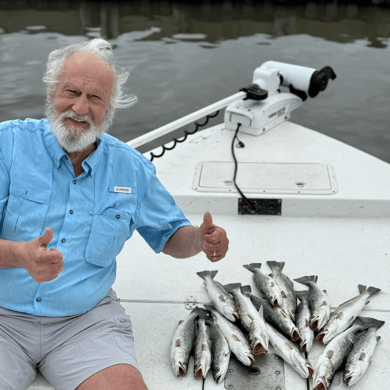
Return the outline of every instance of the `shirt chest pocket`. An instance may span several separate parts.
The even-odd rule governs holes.
[[[30,186],[12,190],[7,209],[6,217],[4,223],[7,228],[7,238],[11,240],[22,241],[30,240],[37,237],[37,232],[42,232],[49,205],[51,195],[51,191]]]
[[[134,194],[122,194],[110,193],[106,200],[108,204],[113,205],[100,212],[93,215],[92,226],[90,235],[86,249],[85,257],[86,261],[97,266],[106,267],[110,265],[123,248],[124,244],[132,235],[132,215],[134,215],[136,206],[136,199]]]

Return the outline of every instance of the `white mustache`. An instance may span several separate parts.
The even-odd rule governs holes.
[[[93,125],[93,122],[91,118],[87,115],[79,115],[71,111],[67,111],[61,115],[61,119],[69,118],[77,121],[82,122],[80,121],[86,122],[91,125]]]

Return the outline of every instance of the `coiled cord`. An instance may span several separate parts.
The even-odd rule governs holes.
[[[189,132],[185,130],[184,133],[185,133],[184,138],[180,139],[176,139],[176,138],[173,139],[174,143],[172,147],[167,147],[164,145],[162,145],[162,151],[159,155],[155,155],[152,151],[150,161],[153,161],[154,158],[159,158],[163,156],[166,150],[171,150],[175,148],[177,144],[177,143],[181,143],[185,141],[187,139],[188,135],[191,135],[197,132],[199,128],[205,126],[208,122],[210,118],[213,118],[217,116],[219,112],[219,109],[216,113],[209,115],[206,116],[206,120],[203,124],[199,124],[195,122],[196,127],[194,131],[190,132]]]

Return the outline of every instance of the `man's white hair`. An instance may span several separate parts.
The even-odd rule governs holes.
[[[133,95],[128,96],[123,93],[122,88],[130,73],[123,67],[118,65],[116,58],[111,47],[110,43],[103,39],[99,38],[96,38],[83,43],[70,45],[62,49],[51,52],[48,59],[47,68],[43,80],[47,85],[47,92],[48,102],[52,102],[54,97],[59,76],[62,71],[63,65],[65,61],[71,54],[79,52],[93,54],[101,58],[109,65],[113,72],[114,79],[110,102],[110,109],[130,107],[138,101],[137,97]]]

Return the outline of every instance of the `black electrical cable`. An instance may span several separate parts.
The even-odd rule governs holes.
[[[183,142],[187,139],[188,135],[191,135],[197,132],[199,128],[205,126],[208,122],[210,118],[213,118],[217,116],[219,112],[219,109],[217,112],[211,115],[207,115],[206,117],[206,121],[202,124],[197,124],[199,123],[195,122],[196,127],[194,131],[190,132],[189,132],[185,130],[184,133],[185,133],[184,138],[180,139],[176,139],[176,138],[173,139],[174,143],[172,147],[167,147],[164,145],[162,145],[162,151],[159,155],[155,155],[152,151],[151,154],[150,162],[151,160],[152,162],[154,158],[158,158],[163,156],[166,150],[170,150],[174,149],[177,144]]]
[[[231,148],[232,153],[235,164],[235,167],[233,179],[234,184],[237,190],[245,202],[251,210],[254,210],[254,208],[251,204],[250,202],[245,196],[236,183],[236,177],[237,173],[238,165],[234,150],[234,142],[236,138],[238,139],[237,135],[240,127],[242,123],[238,123],[236,131],[232,141]]]

